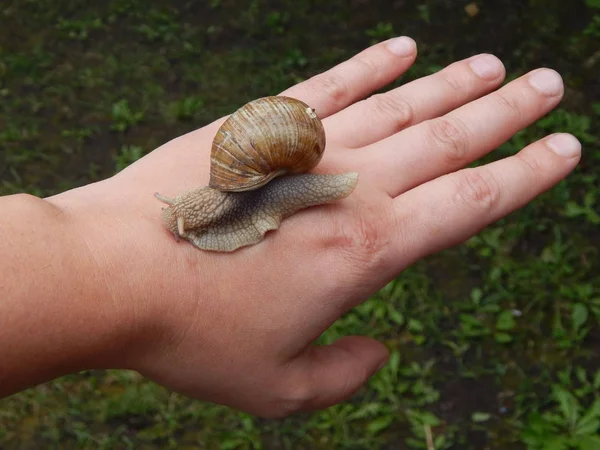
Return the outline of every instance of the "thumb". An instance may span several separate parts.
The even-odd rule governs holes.
[[[386,363],[389,356],[387,348],[377,340],[362,336],[347,336],[330,345],[313,347],[302,356],[298,362],[305,372],[303,377],[310,382],[308,389],[312,395],[302,409],[306,410],[323,409],[341,402],[350,397],[373,375]]]

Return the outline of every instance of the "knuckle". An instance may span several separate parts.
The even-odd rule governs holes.
[[[305,379],[298,377],[294,377],[293,382],[290,380],[286,382],[279,382],[274,388],[276,399],[275,404],[271,412],[272,417],[282,418],[306,409],[309,404],[313,401],[314,395],[313,390]]]
[[[455,75],[454,71],[450,71],[450,67],[446,70],[439,72],[440,77],[450,90],[455,93],[459,93],[463,91],[468,85],[465,81],[460,79]]]
[[[516,158],[527,172],[528,177],[537,177],[539,173],[545,170],[543,162],[539,158],[534,155],[530,154],[523,154],[522,152],[515,155]]]
[[[342,252],[349,264],[361,273],[365,273],[364,269],[365,265],[376,268],[381,266],[384,257],[385,251],[389,246],[394,225],[394,217],[391,208],[386,208],[380,205],[362,205],[353,209],[350,215],[335,219],[334,231],[328,239],[332,245]]]
[[[414,110],[411,104],[405,99],[399,96],[394,96],[390,94],[374,94],[369,100],[377,115],[383,117],[387,120],[393,121],[393,131],[396,132],[400,131],[413,123],[414,119]]]
[[[518,96],[508,95],[504,92],[498,91],[495,96],[497,103],[512,116],[519,118],[522,116],[521,108]]]
[[[490,211],[497,202],[499,195],[499,189],[494,177],[490,172],[481,167],[479,168],[472,168],[461,171],[456,181],[456,188],[454,200],[459,206],[466,205],[478,211]]]
[[[462,163],[465,159],[467,155],[469,147],[469,141],[468,134],[464,125],[456,119],[446,117],[434,120],[430,122],[430,129],[432,138],[436,145],[444,152],[444,156],[452,163]]]
[[[322,90],[337,104],[343,102],[348,95],[348,88],[347,84],[342,77],[331,73],[325,73],[318,76],[315,80],[316,84],[320,86],[316,90]]]
[[[363,68],[368,76],[377,76],[381,72],[382,64],[377,62],[375,59],[361,56],[357,56],[353,59],[355,63]]]
[[[514,156],[527,173],[528,179],[538,179],[547,173],[549,173],[553,170],[554,164],[554,159],[550,157],[548,152],[540,151],[539,150],[538,144],[526,147],[515,155]]]

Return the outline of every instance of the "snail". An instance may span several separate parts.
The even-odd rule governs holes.
[[[239,248],[259,243],[268,231],[277,229],[283,219],[303,209],[343,199],[351,194],[358,181],[358,173],[330,174],[313,174],[308,172],[320,162],[325,149],[326,139],[322,123],[313,109],[303,102],[293,98],[281,96],[270,96],[251,101],[233,113],[218,130],[212,144],[210,160],[210,185],[186,192],[174,198],[168,198],[156,192],[155,198],[168,205],[162,211],[164,226],[178,238],[184,238],[201,250],[231,252]]]

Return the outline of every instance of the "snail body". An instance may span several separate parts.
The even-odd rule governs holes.
[[[209,185],[192,190],[174,198],[165,197],[157,193],[156,198],[168,205],[163,211],[163,224],[178,238],[184,238],[200,249],[229,252],[260,242],[268,231],[277,229],[283,219],[302,209],[342,199],[351,194],[358,181],[358,173],[334,174],[312,174],[307,172],[317,166],[323,156],[326,140],[323,126],[313,109],[301,101],[287,97],[275,96],[255,100],[241,107],[228,118],[216,133],[211,150],[211,168]]]

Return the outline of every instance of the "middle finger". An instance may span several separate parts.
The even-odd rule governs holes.
[[[501,61],[495,56],[488,54],[481,54],[452,64],[438,72],[411,82],[385,93],[377,94],[357,103],[326,119],[327,130],[337,142],[348,148],[358,148],[371,144],[388,137],[410,126],[431,118],[444,114],[497,88],[504,79],[505,71]]]
[[[483,156],[511,138],[515,133],[529,125],[557,106],[563,94],[562,79],[558,73],[549,69],[538,69],[515,80],[498,90],[459,108],[439,118],[429,120],[405,130],[378,143],[358,150],[358,166],[368,165],[369,171],[363,175],[393,197],[418,185],[459,169]]]

